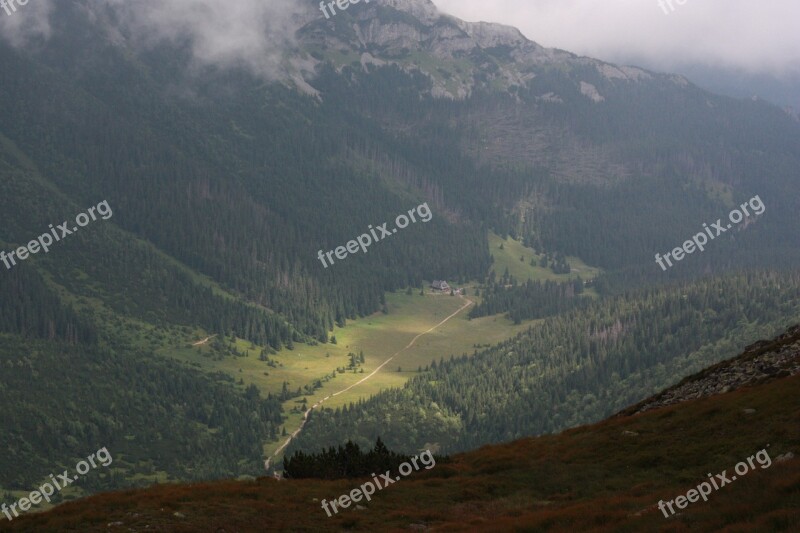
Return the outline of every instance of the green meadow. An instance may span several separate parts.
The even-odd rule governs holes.
[[[319,379],[323,386],[299,398],[289,400],[283,405],[288,418],[285,425],[288,434],[298,428],[302,418],[302,399],[311,406],[327,397],[324,407],[338,407],[370,396],[390,387],[400,387],[413,375],[432,362],[452,355],[471,354],[477,345],[497,343],[529,327],[531,322],[514,326],[510,320],[500,316],[468,320],[466,302],[475,300],[470,287],[466,298],[435,293],[429,290],[422,297],[417,290],[410,295],[400,292],[386,295],[389,314],[377,313],[363,319],[348,321],[345,328],[335,328],[333,334],[338,342],[311,346],[297,343],[293,350],[284,349],[268,357],[278,364],[274,367],[258,359],[262,348],[240,339],[235,340],[236,350],[249,355],[242,357],[213,357],[210,343],[201,346],[164,349],[163,355],[173,356],[207,372],[221,371],[233,377],[244,386],[256,385],[263,393],[279,394],[285,381],[290,392],[311,385]],[[363,351],[365,362],[354,369],[339,373],[336,368],[347,368],[350,362],[349,353],[359,354]],[[370,374],[394,354],[393,359],[371,378],[339,395],[334,394],[355,384]],[[278,443],[269,443],[266,448],[269,453],[277,447]],[[444,324],[439,324],[462,307],[464,308]],[[425,332],[411,347],[405,349],[413,339]],[[198,332],[198,341],[208,336]],[[335,373],[337,377],[322,381]]]
[[[324,407],[335,408],[366,398],[388,388],[401,386],[421,369],[442,358],[471,354],[480,346],[488,346],[505,340],[528,328],[534,320],[515,325],[502,315],[469,320],[467,316],[472,302],[477,302],[474,286],[468,286],[466,297],[452,296],[426,289],[424,296],[414,289],[410,295],[403,291],[387,294],[388,314],[378,313],[356,320],[350,320],[344,328],[335,328],[332,334],[337,343],[310,345],[297,343],[292,350],[285,348],[268,356],[273,365],[259,359],[262,348],[242,339],[223,339],[224,343],[244,355],[223,357],[215,354],[210,342],[200,346],[165,346],[159,353],[181,360],[207,372],[221,372],[232,377],[243,387],[254,385],[264,394],[279,394],[285,382],[292,393],[301,388],[302,396],[285,401],[285,431],[290,434],[299,427],[306,407],[323,403]],[[488,246],[494,258],[494,271],[501,276],[506,269],[519,280],[527,279],[565,281],[579,275],[584,279],[593,279],[600,271],[573,257],[568,259],[573,271],[570,275],[556,275],[550,269],[530,265],[531,259],[541,257],[511,237],[505,240],[490,232]],[[265,453],[270,456],[287,438],[283,437],[278,441],[265,444]],[[351,352],[359,356],[363,351],[364,359],[355,369],[349,368]],[[197,330],[195,341],[205,339],[209,334]],[[394,357],[374,375],[369,376],[390,357]]]
[[[538,280],[566,281],[580,276],[584,280],[589,280],[598,276],[603,271],[588,265],[575,256],[568,256],[567,260],[573,271],[569,274],[556,274],[549,268],[543,268],[537,265],[543,255],[535,253],[533,249],[525,246],[518,241],[510,237],[505,239],[490,231],[489,236],[489,248],[494,260],[493,270],[498,277],[502,276],[507,268],[509,273],[519,281],[524,282],[529,279]],[[535,261],[536,266],[530,265],[532,257]]]

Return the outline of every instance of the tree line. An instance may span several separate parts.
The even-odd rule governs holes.
[[[400,451],[412,450],[428,442],[438,442],[445,453],[473,449],[481,445],[554,432],[604,418],[679,381],[683,377],[736,354],[757,339],[770,337],[800,319],[800,272],[751,271],[662,287],[654,287],[592,302],[548,319],[515,337],[490,348],[443,360],[399,389],[392,389],[336,410],[326,409],[315,413],[298,439],[290,445],[290,452],[350,439],[361,444],[381,434],[388,446]]]

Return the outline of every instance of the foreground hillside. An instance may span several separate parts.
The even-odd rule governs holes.
[[[351,438],[374,442],[373,427],[393,450],[408,451],[438,442],[446,454],[597,421],[726,356],[800,316],[797,177],[800,173],[800,126],[794,118],[764,102],[737,101],[704,92],[681,77],[616,66],[537,45],[512,28],[460,21],[440,13],[429,0],[385,0],[360,3],[328,20],[311,0],[269,12],[269,25],[290,41],[263,35],[282,50],[247,46],[246,57],[280,57],[292,81],[236,59],[207,62],[180,20],[196,18],[192,9],[173,18],[160,11],[175,3],[74,0],[33,3],[13,16],[0,20],[0,138],[0,252],[10,256],[0,271],[0,405],[12,405],[0,422],[0,489],[12,503],[57,465],[75,463],[101,445],[114,452],[114,464],[58,494],[60,498],[168,481],[189,482],[262,475],[264,459],[298,427],[303,411],[366,376],[421,332],[401,316],[392,291],[417,291],[434,279],[481,288],[483,327],[504,312],[514,321],[548,319],[547,325],[523,336],[509,357],[499,327],[484,335],[475,319],[459,340],[435,350],[444,330],[420,340],[416,354],[384,366],[394,372],[352,390],[366,396],[397,386],[437,359],[433,381],[448,374],[444,397],[428,401],[430,382],[413,384],[414,402],[394,400],[395,390],[376,399],[394,418],[359,408],[345,417],[318,413],[294,445],[310,451]],[[719,233],[709,248],[665,272],[653,260],[749,200],[754,215]],[[523,283],[529,273],[566,277],[574,272],[585,281],[595,272],[594,301],[571,302],[570,287],[516,290],[511,275]],[[220,9],[210,28],[228,28],[237,43],[252,25],[223,15],[240,9]],[[382,351],[355,345],[361,331],[384,326]],[[356,254],[319,258],[369,235],[374,242]],[[61,238],[47,251],[28,244],[58,227]],[[486,348],[474,364],[447,357]],[[339,394],[324,406],[345,409],[354,398]],[[102,216],[84,228],[80,221],[94,210]],[[168,22],[166,35],[150,24]]]
[[[679,402],[633,415],[623,414],[598,424],[573,429],[558,435],[519,440],[509,444],[490,446],[454,457],[451,462],[412,474],[375,495],[371,502],[352,506],[329,519],[320,506],[321,499],[331,500],[361,485],[365,480],[318,481],[261,479],[253,481],[164,486],[95,496],[82,501],[66,504],[48,513],[14,520],[10,531],[288,531],[479,530],[710,531],[796,531],[800,523],[800,463],[796,456],[800,443],[800,376],[797,372],[800,355],[800,326],[775,340],[751,346],[740,356],[683,382],[701,381],[715,373],[740,375],[754,364],[758,370],[746,384],[725,393]],[[722,474],[731,482],[666,519],[657,502],[675,500],[707,480],[710,474]],[[759,458],[745,475],[736,478],[733,466],[755,456]],[[780,361],[778,370],[763,361]],[[659,400],[657,396],[641,405]]]

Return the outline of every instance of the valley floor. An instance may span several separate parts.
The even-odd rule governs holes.
[[[0,524],[0,529],[16,531],[108,531],[110,527],[133,531],[340,531],[344,529],[355,531],[522,531],[797,531],[800,526],[800,404],[800,374],[707,398],[693,400],[631,416],[615,417],[601,423],[569,430],[557,435],[523,439],[454,456],[451,461],[415,473],[377,493],[369,503],[364,502],[328,518],[319,503],[350,492],[365,480],[276,480],[265,477],[254,481],[158,486],[145,490],[103,494],[63,505],[50,512]],[[736,464],[759,452],[764,449],[772,461],[766,466],[757,465],[748,474],[712,492],[707,502],[701,500],[666,518],[658,507],[659,500],[673,500],[707,479],[707,473],[732,473]]]
[[[279,365],[274,367],[258,359],[262,347],[237,339],[236,348],[242,353],[250,352],[248,357],[212,357],[208,342],[181,349],[165,349],[161,353],[194,365],[207,372],[221,371],[248,385],[256,385],[263,394],[280,394],[284,381],[291,392],[303,387],[302,396],[288,400],[284,403],[286,433],[291,435],[304,423],[306,407],[321,406],[335,408],[363,399],[391,387],[400,387],[423,368],[440,359],[472,353],[478,345],[488,346],[503,341],[530,327],[536,320],[516,325],[501,315],[468,320],[468,308],[475,299],[473,287],[468,287],[468,297],[457,297],[426,290],[422,297],[417,289],[409,295],[401,292],[386,295],[389,314],[377,313],[358,320],[348,321],[346,328],[336,328],[331,334],[337,338],[337,344],[295,345],[293,350],[284,349],[269,357]],[[265,458],[278,459],[287,441],[287,435],[265,445]],[[365,362],[353,369],[349,369],[350,353],[357,355],[363,351]],[[320,380],[322,386],[310,392],[304,387],[313,387],[315,380]],[[335,373],[335,379],[324,379]]]

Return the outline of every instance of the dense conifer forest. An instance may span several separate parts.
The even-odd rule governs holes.
[[[752,338],[768,338],[800,318],[800,274],[757,271],[712,278],[664,288],[652,288],[590,302],[582,307],[544,320],[516,338],[477,353],[434,363],[421,375],[410,380],[404,388],[387,391],[361,402],[334,411],[327,409],[314,414],[308,428],[289,449],[307,449],[351,439],[363,445],[380,434],[389,447],[402,452],[437,443],[445,453],[473,449],[489,442],[509,441],[527,435],[550,433],[603,418],[674,383],[675,377],[690,374],[733,355]]]
[[[306,454],[298,450],[292,456],[285,459],[283,464],[285,477],[295,479],[311,478],[322,479],[331,479],[365,477],[390,471],[396,473],[401,464],[409,461],[410,456],[399,454],[388,449],[378,436],[373,448],[363,452],[359,446],[351,441],[346,442],[344,446],[332,447],[323,450],[319,453]]]
[[[491,282],[483,289],[481,302],[470,311],[469,316],[473,318],[498,314],[505,312],[517,325],[524,320],[537,319],[559,314],[587,301],[586,297],[581,296],[585,289],[583,280],[579,277],[571,282],[561,283],[550,281],[545,282],[529,280],[520,285],[511,276],[504,276],[495,282]]]

